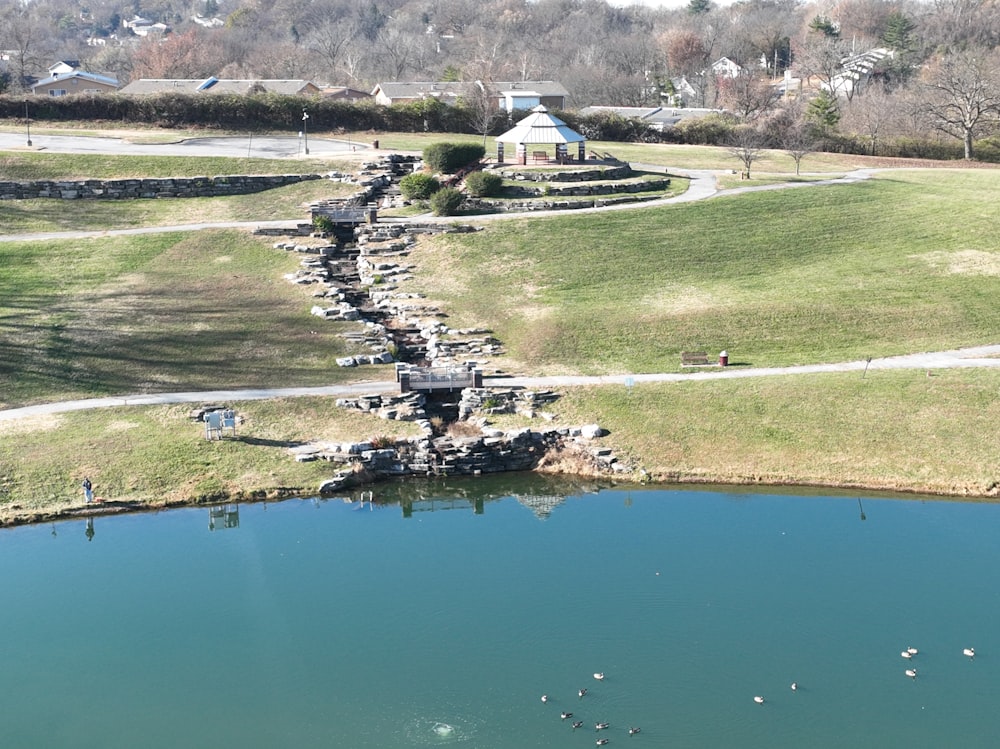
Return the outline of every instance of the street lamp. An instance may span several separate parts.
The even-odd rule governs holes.
[[[304,154],[307,155],[309,154],[308,140],[307,123],[309,116],[305,108],[302,115],[303,127],[303,134]]]
[[[25,108],[25,117],[27,136],[27,141],[26,145],[31,148],[32,144],[30,133],[30,121],[28,115],[28,102],[26,98],[24,102]]]

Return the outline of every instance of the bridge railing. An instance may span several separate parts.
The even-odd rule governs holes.
[[[431,367],[427,368],[417,367],[397,367],[397,374],[401,392],[420,391],[426,392],[459,390],[469,387],[482,387],[482,370],[476,369]]]

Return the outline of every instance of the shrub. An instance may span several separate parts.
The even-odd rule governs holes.
[[[454,215],[458,210],[464,200],[463,194],[458,190],[454,188],[443,188],[431,196],[430,202],[431,208],[434,214],[440,216],[445,216]]]
[[[477,197],[494,197],[500,194],[503,186],[502,178],[498,175],[491,172],[475,171],[468,175],[466,179],[466,188],[470,195]]]
[[[423,152],[423,160],[432,171],[450,174],[455,172],[467,165],[482,158],[485,154],[485,147],[480,144],[470,144],[435,143],[426,147]]]
[[[324,234],[332,234],[336,227],[335,222],[327,216],[319,215],[315,215],[312,220],[312,223],[315,230]]]
[[[421,173],[414,173],[401,178],[399,186],[402,194],[407,200],[425,200],[429,198],[440,189],[440,183],[432,176]]]

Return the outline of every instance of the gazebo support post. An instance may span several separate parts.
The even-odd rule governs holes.
[[[503,142],[497,141],[497,161],[500,165],[504,163],[504,146]]]
[[[582,140],[578,142],[578,161],[582,163],[586,160],[586,142]]]

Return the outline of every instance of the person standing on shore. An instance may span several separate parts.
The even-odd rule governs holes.
[[[86,503],[92,503],[94,495],[93,494],[92,484],[88,476],[82,481],[82,486]]]

